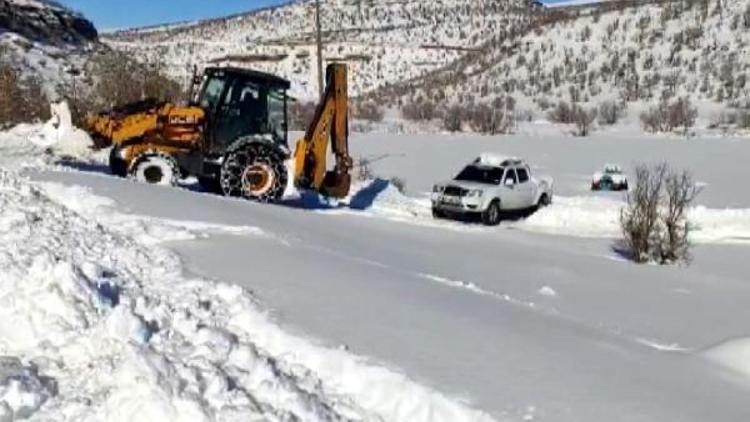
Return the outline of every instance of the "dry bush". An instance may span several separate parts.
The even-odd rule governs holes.
[[[486,134],[505,134],[512,133],[516,126],[516,122],[515,113],[511,110],[503,108],[499,108],[485,104],[479,104],[468,109],[465,113],[466,120],[468,121],[474,131]]]
[[[577,105],[573,107],[574,122],[576,130],[574,131],[574,135],[582,137],[585,137],[589,135],[593,127],[594,121],[596,120],[598,112],[596,108],[592,108],[587,110]]]
[[[41,81],[37,77],[33,76],[22,79],[19,74],[10,64],[0,63],[0,128],[8,127],[23,122],[30,122],[49,119],[49,101],[43,89]]]
[[[599,115],[598,122],[601,125],[614,125],[624,116],[627,105],[625,102],[603,101],[598,106]]]
[[[458,132],[462,130],[463,124],[465,117],[465,109],[461,105],[455,104],[441,110],[441,113],[443,129],[444,129],[450,132]]]
[[[307,102],[293,101],[289,103],[288,116],[288,124],[290,130],[301,131],[305,131],[310,123],[314,118],[317,105],[313,102]]]
[[[656,106],[652,107],[647,111],[642,113],[640,117],[644,130],[651,132],[671,132],[681,127],[685,136],[694,125],[697,117],[697,109],[693,107],[689,98],[679,98],[672,102],[663,100]]]
[[[406,182],[404,179],[397,177],[393,177],[389,179],[390,184],[394,186],[400,193],[404,194],[406,191]]]
[[[665,162],[655,166],[640,165],[636,168],[634,184],[628,194],[626,207],[621,211],[620,222],[624,238],[624,244],[631,258],[638,263],[653,262],[664,264],[690,261],[690,252],[689,234],[691,226],[686,215],[691,204],[699,192],[689,172],[678,172],[671,170]]]
[[[413,121],[427,121],[432,120],[438,117],[437,109],[431,100],[420,99],[404,104],[401,110],[401,114],[405,119]]]
[[[109,50],[92,55],[86,65],[85,76],[76,75],[69,84],[61,89],[60,96],[69,103],[74,123],[80,126],[85,120],[86,116],[116,107],[148,99],[180,103],[186,101],[186,92],[180,84],[167,76],[165,67],[162,62],[140,63],[119,52]]]
[[[564,101],[559,101],[556,106],[547,113],[548,118],[551,122],[568,124],[574,122],[575,120],[574,106]]]
[[[361,101],[354,104],[352,112],[354,118],[355,118],[371,122],[381,122],[384,117],[384,111],[376,102],[372,101]]]
[[[355,161],[355,167],[358,171],[357,172],[357,181],[365,181],[374,179],[374,174],[371,167],[371,160],[365,157],[361,157]]]

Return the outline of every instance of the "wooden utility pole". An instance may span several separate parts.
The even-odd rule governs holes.
[[[318,85],[319,91],[319,96],[322,96],[324,88],[323,65],[323,55],[322,48],[323,50],[322,37],[321,21],[320,10],[321,12],[320,0],[316,0],[316,12],[315,10],[316,18],[316,34],[317,56]]]

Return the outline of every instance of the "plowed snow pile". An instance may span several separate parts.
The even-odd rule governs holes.
[[[345,351],[325,349],[284,333],[261,312],[250,296],[240,288],[185,277],[177,257],[154,243],[159,239],[177,239],[218,230],[244,236],[263,236],[258,229],[213,227],[117,216],[110,203],[81,189],[49,186],[52,196],[7,171],[0,175],[0,341],[0,374],[0,421],[31,416],[38,420],[164,421],[243,420],[327,420],[447,421],[480,420],[485,417],[387,370],[366,363]],[[68,208],[54,199],[65,198]]]

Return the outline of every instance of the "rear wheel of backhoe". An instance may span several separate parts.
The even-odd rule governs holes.
[[[176,162],[170,155],[156,152],[140,155],[134,162],[130,170],[130,177],[137,181],[144,183],[158,185],[176,185],[179,178],[179,170]]]
[[[222,165],[220,179],[221,191],[228,196],[238,196],[262,202],[277,202],[281,200],[287,183],[287,174],[284,160],[270,148],[261,144],[256,144],[242,147],[228,153]]]

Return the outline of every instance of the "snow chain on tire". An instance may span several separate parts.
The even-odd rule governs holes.
[[[221,169],[220,180],[221,189],[224,195],[242,197],[262,202],[277,202],[282,198],[287,182],[287,170],[283,159],[278,152],[274,150],[273,146],[258,142],[244,142],[231,149],[226,155]]]
[[[175,160],[171,155],[156,151],[148,151],[138,156],[133,162],[130,168],[129,173],[130,178],[143,183],[159,185],[176,185],[180,175],[178,166]]]

